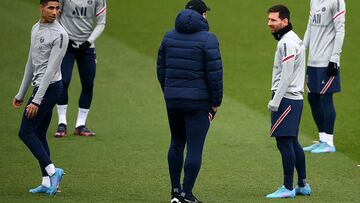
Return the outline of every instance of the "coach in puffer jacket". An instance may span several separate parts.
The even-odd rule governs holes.
[[[222,77],[222,64],[218,41],[215,35],[209,31],[209,26],[207,20],[196,11],[189,9],[185,9],[176,17],[175,29],[170,31],[165,35],[159,50],[157,68],[158,79],[164,92],[164,96],[168,107],[180,107],[196,109],[206,109],[220,106],[222,99],[223,92]]]
[[[218,41],[215,35],[209,31],[209,26],[206,18],[209,10],[207,6],[199,7],[199,3],[205,5],[204,1],[196,0],[191,0],[185,8],[192,8],[181,11],[176,18],[175,28],[165,34],[158,53],[157,70],[157,76],[164,94],[168,115],[171,133],[171,142],[168,154],[169,169],[172,188],[172,198],[184,198],[190,200],[196,199],[192,194],[192,189],[201,165],[202,150],[208,129],[216,111],[222,101],[223,91],[222,68],[222,64]],[[182,169],[184,148],[187,144],[187,153],[184,168],[184,173],[183,188],[181,188],[180,177]]]

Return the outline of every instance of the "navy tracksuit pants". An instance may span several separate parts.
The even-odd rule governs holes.
[[[296,168],[298,176],[298,186],[304,187],[306,183],[306,172],[305,155],[303,150],[301,146],[298,141],[298,137],[290,136],[283,136],[281,137],[276,137],[277,146],[281,154],[283,167],[284,179],[283,185],[289,190],[293,190],[293,184],[294,168]]]
[[[333,134],[336,115],[336,113],[333,100],[333,93],[323,94],[312,93],[308,93],[308,100],[311,107],[313,117],[317,126],[318,130],[318,132],[324,132],[328,134]]]
[[[50,84],[38,109],[37,115],[32,118],[28,118],[25,116],[26,108],[24,111],[20,128],[19,133],[19,137],[29,149],[33,154],[39,162],[43,177],[48,175],[45,169],[46,166],[52,163],[50,156],[50,150],[47,141],[46,137],[46,133],[50,123],[52,115],[52,111],[55,104],[58,98],[62,91],[63,86],[61,80],[52,84]],[[31,103],[35,94],[39,88],[34,88],[33,93],[28,102],[27,105]]]
[[[171,133],[171,141],[168,153],[168,159],[170,178],[171,178],[172,190],[176,188],[181,190],[180,178],[183,166],[184,165],[184,177],[182,191],[187,194],[191,194],[194,185],[201,166],[203,148],[206,136],[210,125],[209,112],[204,110],[189,110],[169,108],[167,109],[169,122]],[[184,153],[185,145],[187,152],[184,164],[184,154]]]
[[[93,95],[94,82],[96,71],[96,53],[95,48],[89,48],[83,51],[76,49],[69,45],[61,66],[62,80],[64,86],[62,94],[57,103],[59,105],[68,105],[68,90],[70,83],[75,60],[76,60],[80,77],[82,87],[81,94],[79,100],[79,108],[89,109],[92,101]]]

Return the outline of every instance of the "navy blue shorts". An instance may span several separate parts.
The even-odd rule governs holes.
[[[322,68],[310,67],[308,65],[307,70],[306,77],[306,81],[308,93],[324,94],[340,92],[341,89],[340,84],[340,73],[339,70],[336,76],[329,77],[327,74],[327,66],[326,68]]]
[[[280,104],[279,108],[277,112],[271,112],[271,137],[294,136],[298,136],[299,128],[303,106],[303,100],[295,100],[284,98],[283,98]]]

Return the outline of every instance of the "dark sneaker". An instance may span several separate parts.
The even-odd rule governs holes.
[[[67,130],[67,128],[65,124],[62,123],[58,125],[57,131],[56,131],[54,136],[57,138],[61,138],[66,136]]]
[[[95,136],[95,132],[93,132],[84,126],[80,126],[76,128],[75,127],[74,135],[82,136],[86,137]]]
[[[193,194],[188,195],[184,193],[181,193],[180,197],[179,195],[180,199],[179,203],[203,203],[197,199]]]
[[[171,194],[171,198],[170,203],[180,203],[179,196],[180,196],[178,192],[174,192]]]

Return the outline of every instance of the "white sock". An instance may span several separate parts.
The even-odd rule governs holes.
[[[78,115],[76,123],[76,127],[83,126],[85,126],[87,118],[89,111],[89,109],[87,109],[79,108],[78,113]]]
[[[50,181],[50,177],[49,176],[46,176],[42,177],[42,183],[40,183],[44,186],[49,188],[51,186]]]
[[[325,132],[319,132],[319,139],[321,142],[325,142],[325,138],[326,134]]]
[[[58,118],[59,118],[58,124],[62,124],[60,123],[67,125],[66,115],[67,111],[67,109],[68,105],[57,105]]]
[[[333,135],[331,134],[326,134],[325,132],[325,137],[324,138],[326,143],[331,146],[334,147],[333,139]]]
[[[45,167],[45,169],[49,176],[53,176],[51,175],[55,174],[55,168],[54,164],[50,163],[52,164],[49,164],[49,165]]]

